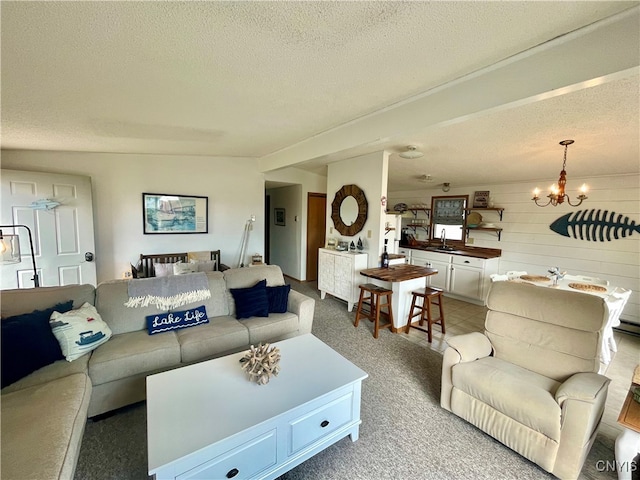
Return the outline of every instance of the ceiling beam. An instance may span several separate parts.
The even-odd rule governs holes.
[[[260,158],[260,169],[266,172],[329,156],[339,159],[340,152],[370,144],[374,145],[386,140],[431,128],[459,122],[492,112],[538,101],[596,85],[625,76],[637,75],[640,64],[640,32],[639,26],[640,7],[636,7],[549,41],[483,69],[371,114],[318,134],[296,144]]]

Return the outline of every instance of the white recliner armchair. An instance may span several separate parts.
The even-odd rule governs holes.
[[[486,317],[484,334],[478,332],[452,337],[443,357],[441,406],[471,423],[499,441],[561,479],[577,479],[595,437],[605,406],[609,379],[598,374],[603,331],[608,317],[607,305],[602,298],[593,295],[506,281],[493,283],[487,299],[488,312]]]

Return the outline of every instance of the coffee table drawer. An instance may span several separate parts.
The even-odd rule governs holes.
[[[318,408],[290,422],[290,430],[291,438],[289,455],[293,454],[352,421],[353,415],[353,393],[349,392],[333,401]]]
[[[232,478],[236,480],[249,478],[268,467],[275,465],[277,451],[276,444],[276,430],[272,430],[223,454],[176,477],[177,480],[204,480]]]

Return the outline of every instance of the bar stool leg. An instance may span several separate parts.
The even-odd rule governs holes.
[[[427,296],[422,296],[422,303],[420,307],[421,309],[421,313],[419,323],[420,326],[423,326],[426,318],[425,314],[426,312],[427,302],[428,304],[429,300]]]
[[[365,291],[361,289],[359,297],[359,299],[356,312],[356,316],[354,324],[355,327],[358,327],[362,310],[362,306],[364,298]]]
[[[444,334],[446,333],[445,328],[445,320],[442,301],[443,301],[443,297],[441,293],[439,296],[438,294],[438,302],[440,317],[441,332]]]
[[[387,294],[386,297],[387,301],[386,305],[387,307],[390,325],[390,329],[392,332],[394,322],[393,311],[392,303],[391,302],[391,295],[393,294]]]
[[[426,308],[426,318],[428,327],[427,328],[427,332],[428,342],[431,343],[432,341],[432,327],[433,321],[431,309],[431,301],[429,297],[427,296],[424,300]]]
[[[379,327],[380,309],[381,307],[380,302],[380,295],[376,294],[375,307],[374,328],[374,338],[378,339],[379,333]]]
[[[410,328],[412,323],[413,313],[416,306],[416,295],[412,295],[412,300],[408,318],[406,327],[405,328],[405,333],[409,333],[410,332]]]

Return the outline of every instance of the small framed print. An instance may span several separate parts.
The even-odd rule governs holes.
[[[286,225],[285,218],[285,209],[283,208],[274,208],[274,223],[275,225],[284,226]]]
[[[475,193],[474,191],[474,196],[473,207],[476,208],[486,208],[488,207],[490,191],[476,191]]]

